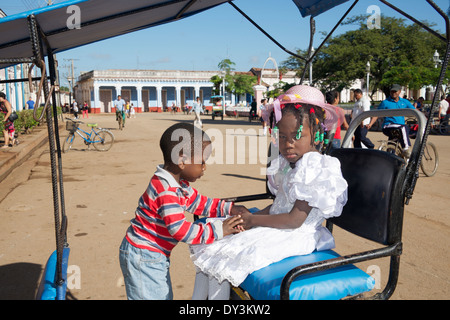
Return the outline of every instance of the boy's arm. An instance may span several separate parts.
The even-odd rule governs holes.
[[[175,194],[166,194],[159,197],[157,201],[158,208],[158,213],[161,217],[170,235],[177,241],[184,242],[188,244],[199,244],[203,243],[208,244],[213,242],[216,240],[223,238],[223,234],[222,221],[217,220],[212,222],[198,224],[187,221],[184,213],[184,207],[179,202],[179,197]]]
[[[229,202],[219,199],[209,198],[198,193],[197,189],[191,188],[192,193],[189,197],[190,204],[187,208],[187,211],[193,214],[201,216],[214,217],[224,217],[230,214],[233,203]]]

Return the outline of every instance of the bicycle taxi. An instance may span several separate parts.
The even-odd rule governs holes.
[[[378,248],[341,256],[336,251],[318,252],[306,256],[292,257],[251,274],[239,288],[234,288],[232,298],[273,299],[342,299],[363,297],[374,288],[373,278],[354,264],[384,257],[390,257],[389,278],[384,290],[368,298],[379,299],[389,299],[397,286],[402,249],[402,233],[404,208],[412,197],[418,177],[418,172],[431,124],[422,114],[414,110],[395,110],[391,111],[372,111],[360,114],[350,126],[340,148],[329,153],[340,160],[344,177],[349,185],[349,200],[340,217],[327,220],[327,226],[331,231],[333,224],[357,236],[375,242]],[[127,10],[123,10],[123,2],[118,0],[71,0],[47,7],[0,19],[0,30],[3,36],[0,42],[0,66],[5,67],[21,63],[28,63],[41,69],[41,78],[26,78],[21,81],[40,81],[39,92],[44,91],[45,107],[43,113],[47,121],[51,165],[56,241],[56,250],[48,260],[37,299],[62,300],[66,298],[67,269],[70,250],[67,240],[68,219],[65,211],[61,149],[57,117],[52,116],[56,111],[57,65],[54,54],[72,48],[122,34],[181,19],[227,2],[287,53],[300,57],[286,49],[263,30],[231,1],[223,0],[197,1],[170,1],[148,0],[143,6],[140,0],[127,1]],[[350,149],[351,138],[359,123],[367,117],[381,117],[393,115],[411,116],[417,118],[419,127],[409,163],[394,155],[378,150]],[[355,1],[313,54],[312,46],[315,30],[314,17],[348,1],[294,0],[304,18],[310,16],[311,32],[308,54],[303,58],[307,67],[328,39],[359,1]],[[431,0],[424,0],[442,16],[447,26],[445,37],[435,32],[430,28],[385,0],[380,1],[437,36],[446,43],[446,51],[436,92],[440,90],[448,64],[450,41],[450,24],[448,16]],[[68,25],[67,7],[77,5],[88,16],[78,25]],[[263,194],[227,198],[238,203],[273,198],[269,191]],[[439,94],[435,94],[431,110],[436,111]],[[220,115],[213,110],[213,118]]]

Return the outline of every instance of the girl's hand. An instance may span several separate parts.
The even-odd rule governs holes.
[[[242,231],[241,227],[239,226],[243,221],[240,215],[236,215],[223,221],[222,225],[223,231],[223,235],[224,237],[228,235],[238,233]]]
[[[248,209],[244,206],[240,205],[233,205],[232,209],[231,207],[230,215],[232,216],[244,214],[249,213]]]

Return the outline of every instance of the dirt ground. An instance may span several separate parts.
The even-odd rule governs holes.
[[[137,202],[162,158],[159,148],[159,139],[165,128],[178,121],[193,121],[194,115],[162,113],[145,113],[127,121],[124,130],[119,132],[113,114],[91,115],[87,122],[97,122],[99,126],[111,129],[115,136],[115,143],[109,152],[98,152],[93,148],[88,150],[78,137],[73,150],[63,155],[65,206],[68,219],[68,243],[71,249],[69,264],[68,299],[89,300],[120,300],[127,299],[118,260],[118,248],[136,208]],[[55,238],[49,150],[47,143],[0,183],[0,299],[34,299],[46,260],[55,248]],[[421,173],[412,201],[406,208],[403,235],[404,244],[398,285],[392,299],[399,300],[422,299],[450,299],[449,253],[450,235],[449,199],[448,192],[450,173],[450,136],[430,136],[429,140],[438,146],[440,161],[437,175],[429,179]],[[216,148],[205,175],[193,185],[203,194],[213,197],[227,197],[265,192],[264,170],[267,140],[258,137],[259,123],[241,119],[212,120],[204,114],[204,128],[213,138]],[[195,270],[189,256],[188,245],[180,243],[171,255],[171,274],[175,300],[191,299],[194,282]],[[344,254],[357,250],[367,250],[376,246],[372,243],[358,240],[336,227],[334,232],[339,253]],[[382,289],[387,277],[387,262],[382,259],[359,265],[362,269],[380,277]],[[369,136],[374,142],[383,138],[380,133],[371,132]],[[264,207],[268,202],[246,203],[246,205]]]

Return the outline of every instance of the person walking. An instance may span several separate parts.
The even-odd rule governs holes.
[[[371,119],[367,117],[355,131],[354,136],[355,137],[354,144],[354,148],[362,148],[362,144],[364,144],[366,148],[373,149],[374,145],[371,141],[367,136],[368,131],[370,128]],[[352,111],[352,121],[360,114],[363,112],[370,111],[370,102],[368,98],[364,96],[361,89],[356,89],[354,92],[356,101],[354,107]]]
[[[198,125],[201,129],[202,127],[202,122],[200,116],[200,114],[202,109],[202,105],[198,96],[196,99],[196,100],[193,105],[193,109],[195,117],[194,124],[194,125]]]

